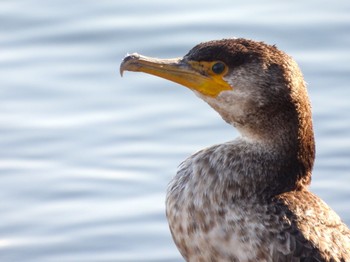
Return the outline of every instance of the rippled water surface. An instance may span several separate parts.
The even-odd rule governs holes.
[[[182,56],[193,46],[202,41],[231,37],[247,37],[275,44],[293,56],[301,66],[308,84],[313,107],[317,147],[317,156],[312,189],[336,210],[346,223],[350,225],[350,132],[350,30],[350,2],[346,0],[333,2],[325,1],[246,1],[242,3],[230,1],[111,1],[67,0],[37,1],[4,0],[0,2],[0,172],[0,261],[183,261],[172,241],[164,213],[164,203],[167,184],[176,171],[178,164],[190,154],[204,147],[233,139],[238,134],[233,128],[225,124],[215,112],[186,89],[175,84],[148,75],[127,73],[123,79],[119,75],[119,63],[127,52],[137,52],[147,55],[167,58]]]

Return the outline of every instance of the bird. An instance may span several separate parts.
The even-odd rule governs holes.
[[[315,157],[315,144],[313,128],[311,106],[302,72],[293,58],[273,45],[264,42],[241,38],[230,38],[199,43],[183,57],[171,59],[152,58],[135,53],[126,55],[120,66],[120,72],[122,76],[124,71],[142,72],[160,77],[187,87],[217,112],[223,120],[237,129],[240,135],[231,141],[206,148],[190,156],[180,164],[178,171],[168,186],[166,201],[166,214],[173,240],[185,261],[228,261],[239,262],[262,261],[350,261],[350,230],[337,214],[322,200],[309,190]]]

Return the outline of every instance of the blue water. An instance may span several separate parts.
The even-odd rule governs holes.
[[[126,73],[124,79],[119,76],[119,64],[126,53],[138,52],[145,55],[165,58],[182,56],[193,46],[202,41],[231,37],[247,37],[277,45],[295,58],[304,72],[313,106],[315,131],[317,142],[317,159],[314,171],[312,190],[320,196],[350,225],[350,113],[350,2],[345,0],[333,2],[325,1],[263,1],[251,0],[244,3],[229,1],[111,1],[67,0],[35,1],[5,0],[0,2],[0,216],[0,261],[183,261],[172,241],[164,213],[164,202],[167,183],[176,172],[178,164],[190,154],[204,147],[233,139],[238,134],[233,128],[225,124],[215,112],[186,89],[175,84],[148,75]]]

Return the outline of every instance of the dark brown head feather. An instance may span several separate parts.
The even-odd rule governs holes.
[[[197,45],[189,51],[189,53],[184,57],[189,60],[200,61],[212,61],[219,60],[224,62],[230,67],[235,67],[239,66],[248,62],[269,61],[270,60],[272,62],[277,59],[278,60],[281,53],[275,46],[271,46],[264,43],[240,38],[237,39],[225,39],[206,42]]]

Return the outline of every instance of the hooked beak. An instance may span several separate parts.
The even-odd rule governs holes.
[[[124,71],[142,72],[150,74],[175,82],[207,96],[215,97],[223,91],[228,90],[234,89],[224,80],[222,75],[216,75],[207,70],[208,66],[211,62],[207,62],[189,61],[184,58],[164,59],[160,59],[143,56],[135,53],[125,57],[120,66],[120,73],[122,77]]]

